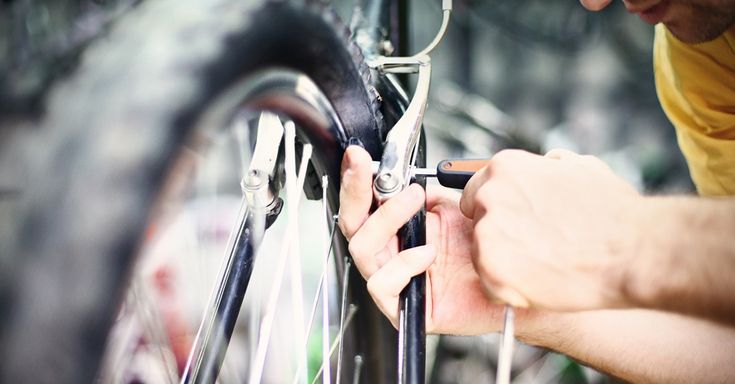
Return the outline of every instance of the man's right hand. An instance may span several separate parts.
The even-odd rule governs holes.
[[[554,150],[543,156],[517,150],[505,150],[496,154],[484,169],[475,174],[466,186],[460,204],[462,212],[474,222],[473,255],[478,272],[493,295],[514,306],[543,308],[558,311],[592,310],[631,306],[623,288],[629,286],[629,272],[639,250],[642,221],[643,197],[598,158],[580,155],[564,150]]]

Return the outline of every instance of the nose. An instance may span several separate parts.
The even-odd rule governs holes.
[[[606,6],[612,2],[612,0],[580,0],[580,1],[585,8],[591,11],[597,11],[601,10],[606,7]]]

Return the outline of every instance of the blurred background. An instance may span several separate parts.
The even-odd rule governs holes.
[[[655,91],[652,63],[653,27],[626,12],[622,2],[614,2],[602,12],[589,12],[575,0],[528,0],[514,1],[492,0],[455,0],[455,10],[446,38],[432,56],[434,70],[431,99],[426,125],[430,133],[441,139],[445,148],[430,151],[429,155],[440,152],[453,156],[460,154],[478,157],[487,155],[494,135],[485,133],[496,131],[507,132],[537,144],[541,152],[554,148],[567,148],[581,153],[599,155],[619,174],[645,192],[689,192],[692,188],[683,158],[678,150],[674,131],[659,106]],[[413,47],[418,50],[432,38],[439,25],[439,2],[413,1]]]
[[[588,12],[575,0],[455,0],[453,16],[444,42],[432,53],[433,76],[430,100],[425,119],[430,166],[447,157],[486,157],[504,147],[525,147],[544,152],[553,148],[564,148],[601,157],[621,176],[646,193],[689,193],[693,191],[686,166],[677,146],[674,131],[657,102],[652,67],[653,28],[627,12],[619,1],[599,13]],[[142,0],[1,0],[0,5],[0,141],[12,129],[32,129],[44,111],[44,96],[57,82],[74,69],[87,44],[104,35],[112,24]],[[435,383],[493,382],[497,335],[478,338],[448,337],[432,339],[433,359],[442,362],[432,376]],[[612,380],[560,356],[522,346],[516,355],[516,366],[528,374],[517,376],[515,382],[607,382]],[[411,51],[419,51],[433,38],[441,22],[440,1],[411,0]],[[14,193],[13,184],[23,167],[13,166],[13,152],[0,151],[0,189],[5,197]],[[353,5],[351,1],[333,0],[344,20],[349,20]],[[11,207],[0,198],[0,214],[8,218]]]
[[[683,159],[677,150],[673,131],[659,107],[654,88],[651,53],[653,28],[632,15],[628,15],[621,3],[616,2],[600,13],[587,12],[576,0],[455,0],[453,17],[445,40],[432,55],[434,73],[430,106],[425,123],[430,133],[441,140],[429,140],[440,145],[428,153],[431,159],[464,154],[481,156],[494,147],[483,140],[490,140],[494,131],[512,131],[534,139],[544,149],[560,147],[601,156],[620,174],[643,190],[654,192],[689,192],[692,188]],[[115,20],[142,0],[3,0],[0,4],[0,125],[36,117],[42,112],[45,91],[75,67],[79,56],[89,42],[103,34]],[[411,0],[411,45],[417,51],[432,39],[441,22],[439,1]],[[350,19],[352,1],[332,1],[346,21]]]

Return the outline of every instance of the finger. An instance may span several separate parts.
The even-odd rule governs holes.
[[[368,290],[376,303],[383,313],[395,324],[395,319],[397,319],[399,296],[401,292],[407,285],[412,277],[426,271],[432,264],[436,256],[436,251],[433,245],[426,245],[405,250],[394,257],[371,276],[367,283]]]
[[[475,207],[475,203],[476,195],[481,186],[489,179],[491,172],[491,167],[492,159],[484,168],[474,174],[465,187],[462,193],[459,204],[460,206],[460,210],[464,216],[470,219],[473,219]]]
[[[518,308],[530,308],[530,301],[518,291],[510,287],[503,285],[498,285],[484,279],[481,280],[486,296],[496,301]]]
[[[511,257],[509,252],[506,252],[501,244],[495,237],[490,234],[485,221],[482,221],[476,224],[473,236],[472,253],[472,260],[473,266],[480,279],[483,290],[486,296],[497,301],[511,305],[515,307],[529,307],[530,302],[520,292],[506,284],[502,272],[505,268],[500,264],[498,258],[506,257]],[[485,228],[480,233],[479,228]],[[488,249],[489,245],[493,248]]]
[[[347,147],[342,161],[339,217],[338,222],[344,236],[349,240],[360,227],[368,216],[372,201],[372,182],[371,157],[365,150],[355,145]]]
[[[379,265],[375,255],[386,247],[387,243],[392,239],[400,228],[424,205],[425,197],[424,190],[418,184],[412,184],[405,190],[387,201],[366,220],[350,241],[349,250],[360,272],[367,280],[378,269]]]
[[[566,149],[562,149],[558,148],[559,149],[553,149],[549,151],[545,154],[545,157],[553,159],[561,159],[568,158],[576,157],[580,156],[576,153],[572,151]]]

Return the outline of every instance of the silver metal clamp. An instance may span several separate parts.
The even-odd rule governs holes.
[[[417,54],[409,57],[392,57],[380,56],[368,62],[370,67],[383,73],[418,73],[416,88],[413,96],[405,113],[389,132],[387,136],[381,161],[373,186],[374,195],[378,202],[382,202],[397,194],[408,186],[411,178],[410,171],[415,161],[421,129],[428,99],[431,76],[431,64],[429,53],[436,47],[443,37],[447,28],[450,17],[452,6],[452,0],[443,0],[442,4],[443,12],[443,17],[440,29],[435,37],[427,47]]]
[[[398,193],[406,187],[410,181],[410,168],[414,163],[416,151],[428,98],[431,74],[430,58],[426,55],[421,57],[399,58],[382,57],[377,60],[376,68],[389,73],[419,73],[415,92],[405,113],[388,133],[381,162],[374,183],[374,194],[378,201],[382,202]]]

